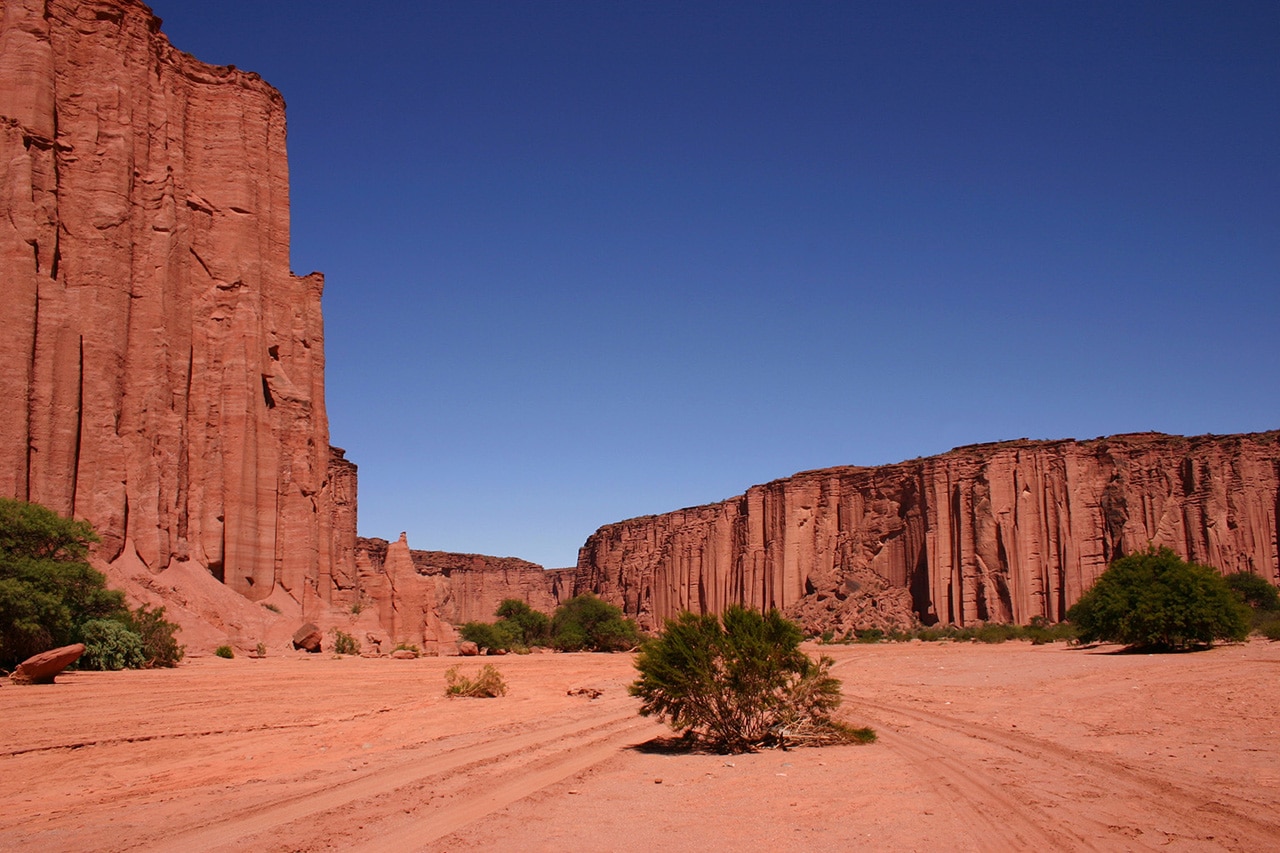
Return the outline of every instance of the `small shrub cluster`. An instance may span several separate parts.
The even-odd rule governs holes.
[[[335,654],[342,655],[358,655],[361,651],[361,643],[350,634],[340,629],[334,628],[331,632],[333,639],[333,649]]]
[[[220,645],[215,650],[214,655],[221,658],[232,659],[236,656],[231,646],[227,645]]]
[[[876,733],[869,729],[856,729],[833,719],[831,713],[841,704],[840,681],[830,675],[831,659],[824,657],[815,662],[798,648],[803,638],[800,628],[773,609],[766,614],[735,605],[719,617],[686,612],[667,622],[660,636],[643,644],[635,664],[640,676],[628,690],[642,700],[641,715],[664,717],[673,729],[722,752],[750,751],[762,746],[816,745],[873,741]]]
[[[532,647],[547,646],[564,651],[616,651],[634,648],[641,640],[634,621],[624,618],[621,609],[590,594],[584,594],[573,598],[559,607],[552,618],[529,607],[528,603],[515,599],[505,599],[496,610],[497,622],[491,623],[474,621],[466,623],[459,630],[460,637],[490,652],[526,652]]]
[[[507,686],[499,671],[490,664],[485,664],[474,679],[461,674],[458,666],[451,667],[445,672],[446,686],[445,694],[450,697],[493,698],[505,695],[507,691]]]
[[[1028,640],[1037,645],[1055,642],[1075,640],[1077,633],[1075,626],[1067,622],[1049,623],[1041,617],[1035,617],[1028,626],[1003,623],[985,623],[960,627],[952,625],[918,626],[907,630],[899,629],[884,630],[877,628],[858,629],[842,638],[836,638],[833,632],[827,632],[822,635],[823,642],[836,644],[859,643],[904,642],[915,640],[926,642],[968,642],[1001,643],[1013,640]]]

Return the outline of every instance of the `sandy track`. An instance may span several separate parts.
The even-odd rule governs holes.
[[[512,690],[497,700],[447,700],[442,671],[458,660],[198,659],[172,672],[73,673],[51,688],[0,687],[0,850],[549,850],[714,849],[736,844],[787,850],[908,849],[989,850],[1280,850],[1280,773],[1277,769],[1280,644],[1256,643],[1183,656],[1120,656],[1050,647],[919,644],[833,648],[851,722],[875,725],[882,739],[876,745],[724,757],[636,749],[665,730],[638,716],[625,688],[633,676],[628,656],[539,655],[496,660]],[[597,701],[565,694],[575,686],[602,689]]]

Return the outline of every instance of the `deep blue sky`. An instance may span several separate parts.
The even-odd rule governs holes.
[[[295,272],[324,271],[331,437],[360,467],[360,533],[392,539],[405,529],[413,547],[520,556],[553,567],[572,565],[583,539],[602,523],[727,498],[755,484],[819,466],[890,463],[971,443],[1018,438],[1087,438],[1119,432],[1226,433],[1280,428],[1280,3],[1266,2],[590,2],[153,2],[173,43],[203,60],[259,71],[288,101]]]

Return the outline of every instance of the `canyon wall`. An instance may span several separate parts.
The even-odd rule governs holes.
[[[960,448],[939,456],[873,468],[846,467],[806,472],[747,490],[745,494],[720,503],[610,524],[593,533],[580,552],[574,589],[597,592],[651,629],[679,611],[718,612],[731,603],[784,610],[814,631],[941,623],[1058,621],[1114,558],[1156,544],[1227,573],[1245,569],[1280,583],[1277,536],[1280,495],[1280,431],[1259,434],[1186,438],[1153,434],[1124,435],[1087,441],[1018,441]]]
[[[132,0],[0,0],[0,386],[0,494],[36,502],[92,522],[102,538],[95,558],[111,566],[161,571],[176,563],[197,563],[242,596],[259,601],[281,588],[298,602],[346,602],[355,598],[355,467],[330,449],[324,395],[324,346],[320,275],[292,276],[289,267],[289,188],[282,95],[251,73],[201,63],[171,46],[148,7]]]
[[[516,598],[549,615],[571,595],[574,569],[546,570],[534,563],[515,558],[431,551],[410,550],[404,534],[394,544],[378,538],[359,538],[356,553],[360,590],[378,611],[379,620],[395,642],[411,642],[425,649],[447,649],[455,638],[450,627],[472,621],[494,622],[496,609],[503,599]]]

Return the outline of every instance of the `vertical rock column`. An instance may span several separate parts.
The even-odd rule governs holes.
[[[92,522],[103,539],[96,558],[160,571],[175,561],[194,560],[243,596],[262,599],[279,583],[300,601],[308,583],[326,600],[332,578],[354,575],[352,544],[334,549],[334,508],[324,503],[330,464],[325,408],[321,276],[294,277],[289,270],[289,194],[283,98],[254,74],[200,63],[170,46],[152,12],[136,0],[5,0],[0,5],[0,303],[0,395],[0,494],[39,502]]]

